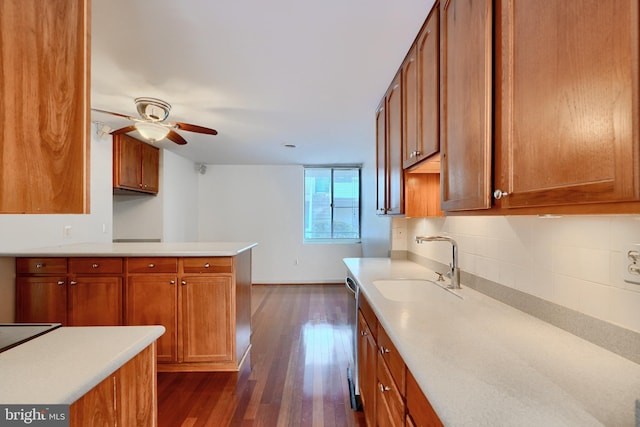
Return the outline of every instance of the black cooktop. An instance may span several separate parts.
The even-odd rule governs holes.
[[[44,334],[61,326],[61,323],[0,323],[0,353]]]

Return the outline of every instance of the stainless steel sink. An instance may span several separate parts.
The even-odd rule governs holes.
[[[448,282],[437,282],[425,279],[382,279],[378,280],[374,280],[373,284],[380,293],[387,299],[398,302],[418,302],[429,297],[429,288],[434,286],[450,293],[461,299],[464,297],[458,292],[460,291],[447,288]]]

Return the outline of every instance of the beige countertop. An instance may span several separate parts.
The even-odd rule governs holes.
[[[94,387],[152,343],[165,332],[164,326],[124,326],[120,327],[61,327],[0,354],[0,404],[71,404]]]
[[[250,242],[129,242],[124,243],[83,243],[22,250],[16,253],[4,254],[4,256],[28,256],[32,257],[39,256],[100,257],[115,257],[119,256],[126,257],[147,256],[151,257],[172,256],[194,257],[205,256],[233,256],[255,247],[258,243]]]
[[[374,284],[375,280],[395,278],[410,279],[435,279],[435,273],[413,262],[383,258],[350,258],[343,260],[420,386],[445,425],[450,426],[637,426],[636,400],[640,399],[640,365],[586,341],[558,328],[464,286],[459,292],[463,299],[430,283],[409,295],[398,294],[398,301],[384,296]]]

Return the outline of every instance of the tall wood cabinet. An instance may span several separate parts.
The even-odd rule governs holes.
[[[490,204],[492,129],[492,50],[493,46],[492,25],[493,0],[448,0],[440,3],[440,77],[441,81],[440,104],[441,187],[442,210],[458,210],[488,208]]]
[[[132,191],[151,194],[157,194],[159,189],[159,149],[156,147],[124,134],[113,135],[113,188],[117,191],[121,190]]]
[[[89,0],[3,0],[0,4],[0,26],[2,33],[0,40],[0,127],[2,134],[0,153],[3,166],[0,170],[0,213],[55,214],[80,214],[89,212],[90,50],[90,16]]]
[[[638,200],[640,195],[639,116],[638,104],[639,90],[639,8],[637,0],[612,0],[607,2],[550,0],[542,2],[534,0],[497,1],[496,62],[496,130],[495,187],[501,197],[497,203],[501,208],[512,208],[626,201]]]

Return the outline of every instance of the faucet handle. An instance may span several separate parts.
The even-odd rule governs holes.
[[[444,281],[444,276],[443,278],[444,273],[436,272],[435,272],[438,276],[437,281],[440,282]]]

